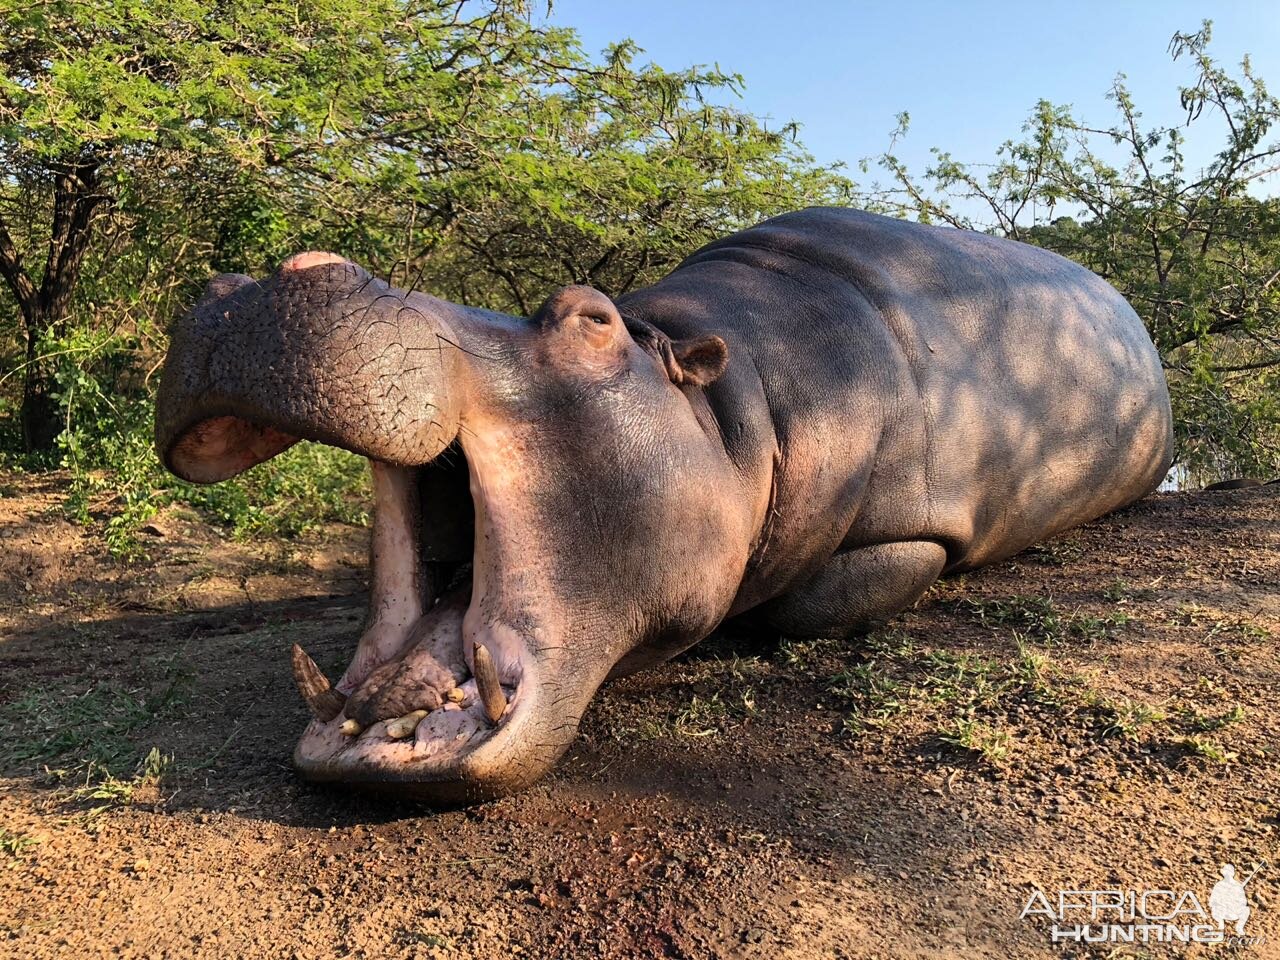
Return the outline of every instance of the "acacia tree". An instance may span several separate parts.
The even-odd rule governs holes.
[[[1178,91],[1185,119],[1181,125],[1146,128],[1121,76],[1109,93],[1119,119],[1110,127],[1090,126],[1063,107],[1040,101],[1023,130],[1024,136],[1001,145],[994,164],[980,167],[964,164],[939,150],[920,183],[890,149],[879,159],[894,181],[877,199],[901,212],[963,228],[979,228],[1052,249],[1087,266],[1114,284],[1142,316],[1162,357],[1170,383],[1182,463],[1208,474],[1242,471],[1268,474],[1280,465],[1280,200],[1259,195],[1258,185],[1280,168],[1280,142],[1270,136],[1280,115],[1280,104],[1245,60],[1235,76],[1210,57],[1211,26],[1207,21],[1197,32],[1175,34],[1169,46],[1172,57],[1191,61],[1195,79]],[[1189,169],[1184,158],[1188,128],[1216,127],[1223,141],[1214,159],[1202,170]],[[907,132],[904,114],[895,138]]]
[[[213,269],[258,271],[301,247],[340,249],[405,285],[424,283],[466,301],[526,311],[547,287],[577,279],[620,293],[725,228],[799,204],[846,197],[850,186],[833,171],[815,168],[786,130],[773,132],[742,112],[706,102],[707,89],[733,90],[739,79],[718,70],[637,68],[633,44],[618,44],[598,63],[583,53],[573,31],[534,24],[520,0],[479,3],[432,0],[308,0],[302,4],[192,3],[188,0],[0,1],[0,273],[22,323],[22,435],[27,450],[48,450],[68,416],[52,382],[50,362],[71,324],[94,329],[123,304],[132,324],[146,308],[137,285],[158,293],[150,317],[173,311]],[[158,325],[139,348],[153,352],[163,345]]]

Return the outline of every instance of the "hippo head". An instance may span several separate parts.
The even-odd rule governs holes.
[[[294,765],[309,779],[391,789],[443,803],[476,801],[519,789],[545,773],[572,740],[585,707],[603,679],[673,655],[705,636],[730,608],[750,551],[752,518],[704,392],[728,363],[725,343],[713,335],[675,341],[639,320],[624,321],[613,301],[591,287],[569,286],[551,296],[532,319],[510,317],[396,289],[339,256],[312,252],[292,257],[265,281],[230,274],[214,278],[195,307],[174,328],[157,401],[157,445],[167,468],[187,480],[210,484],[233,476],[305,438],[345,448],[370,459],[375,496],[368,619],[344,675],[333,687],[301,649],[294,648],[294,673],[314,717],[295,748]]]

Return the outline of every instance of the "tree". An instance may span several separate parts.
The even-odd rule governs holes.
[[[1280,168],[1280,141],[1270,138],[1280,107],[1246,59],[1235,77],[1208,55],[1212,26],[1206,21],[1198,32],[1174,34],[1170,55],[1192,62],[1195,80],[1179,91],[1184,124],[1146,129],[1121,75],[1110,91],[1119,122],[1103,129],[1076,119],[1068,108],[1040,101],[1023,130],[1024,138],[1001,145],[995,163],[980,172],[939,150],[921,185],[889,148],[880,162],[893,178],[893,188],[878,195],[881,202],[927,219],[963,228],[977,227],[1053,250],[1080,262],[1115,284],[1141,315],[1163,359],[1170,384],[1182,464],[1210,475],[1243,472],[1269,474],[1280,462],[1280,199],[1257,196],[1257,185]],[[1189,170],[1184,157],[1188,127],[1219,125],[1224,143],[1204,170]],[[961,212],[961,207],[985,211],[982,217]],[[895,138],[907,132],[904,114]]]
[[[53,363],[71,329],[114,329],[174,310],[213,269],[261,270],[301,247],[335,247],[410,287],[428,278],[438,292],[489,305],[529,311],[542,290],[570,280],[593,282],[619,293],[724,229],[801,203],[848,196],[849,184],[833,171],[816,168],[794,144],[791,128],[772,132],[743,112],[706,102],[705,90],[734,90],[740,79],[717,70],[636,68],[634,45],[619,43],[598,64],[583,53],[573,31],[535,25],[519,0],[483,4],[434,0],[307,0],[302,4],[196,3],[191,0],[0,0],[0,274],[21,319],[23,388],[20,428],[27,451],[48,451],[67,420],[66,399],[57,394]],[[130,349],[162,347],[161,323]],[[151,309],[139,301],[143,290],[159,299]]]

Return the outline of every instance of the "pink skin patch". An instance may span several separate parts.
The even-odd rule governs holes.
[[[331,252],[319,251],[310,251],[291,256],[280,265],[280,273],[286,273],[326,264],[341,264],[349,262],[345,258]]]
[[[180,476],[197,483],[212,483],[237,475],[250,467],[269,459],[296,443],[300,438],[269,427],[262,427],[233,416],[222,416],[208,419],[190,427],[173,448],[170,457],[172,466]]]

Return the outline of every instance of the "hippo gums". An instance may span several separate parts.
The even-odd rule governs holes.
[[[338,446],[369,458],[375,497],[368,619],[344,675],[333,685],[298,647],[293,672],[314,717],[298,742],[293,762],[304,777],[409,793],[440,803],[472,802],[520,789],[544,774],[573,740],[581,715],[602,681],[663,661],[696,644],[727,618],[740,618],[793,637],[844,636],[906,609],[942,574],[981,566],[1148,494],[1172,461],[1171,413],[1160,361],[1138,317],[1113,288],[1083,268],[1046,251],[974,233],[923,226],[844,209],[814,208],[777,217],[698,250],[662,281],[614,300],[584,285],[555,291],[532,318],[515,318],[396,289],[332,253],[300,253],[264,280],[219,275],[174,330],[158,399],[157,444],[165,464],[180,477],[207,484],[228,478],[306,438]]]

